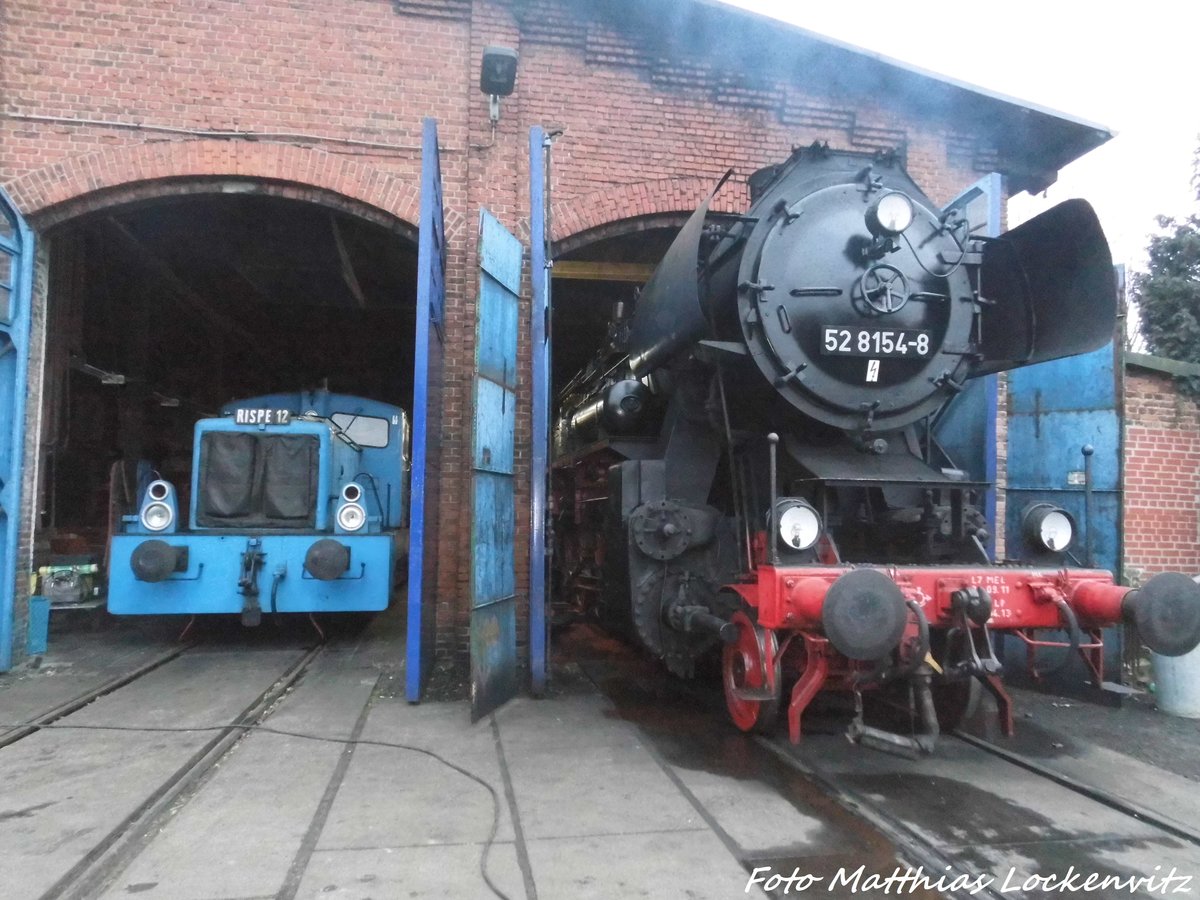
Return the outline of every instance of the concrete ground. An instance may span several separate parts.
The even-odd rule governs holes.
[[[5,900],[69,895],[82,883],[85,896],[182,900],[326,898],[727,898],[764,895],[746,884],[755,867],[824,877],[859,864],[882,873],[911,862],[885,835],[845,809],[787,762],[787,752],[735,732],[706,700],[597,634],[566,639],[549,698],[520,698],[473,725],[465,701],[406,704],[397,692],[403,669],[394,628],[384,625],[358,635],[335,637],[263,722],[275,731],[252,731],[135,833],[120,833],[159,786],[192,766],[212,733],[194,729],[228,722],[286,672],[310,638],[302,631],[200,636],[200,644],[60,721],[62,725],[120,726],[130,731],[46,729],[0,749],[0,892]],[[915,764],[851,747],[841,737],[813,735],[796,754],[801,765],[817,764],[867,797],[884,797],[893,813],[958,862],[982,872],[1015,866],[1034,871],[1065,861],[1132,872],[1167,863],[1200,877],[1200,849],[1163,839],[1147,826],[1092,814],[1062,788],[1047,789],[1030,774],[1001,773],[949,740],[934,759]],[[175,647],[170,629],[150,634],[125,630],[57,637],[41,666],[0,677],[0,724],[22,721]],[[1195,826],[1200,819],[1200,783],[1075,735],[1053,762],[1161,807]],[[1096,707],[1085,713],[1091,722],[1123,711]],[[1141,742],[1155,741],[1153,719],[1139,725]],[[1058,733],[1039,717],[1035,741]],[[895,896],[863,889],[826,896]]]
[[[409,705],[396,695],[397,663],[387,642],[335,639],[264,721],[272,728],[327,740],[262,731],[249,733],[142,835],[94,896],[216,900],[278,898],[492,897],[481,867],[506,897],[743,896],[747,876],[743,866],[697,809],[676,773],[589,683],[547,702],[521,698],[474,725],[464,701]],[[122,731],[47,729],[0,749],[0,880],[5,900],[54,896],[101,856],[100,851],[159,784],[192,763],[210,733],[138,731],[158,727],[193,729],[227,722],[284,672],[301,647],[293,635],[255,645],[205,642],[61,721],[60,725],[121,726]],[[58,704],[169,647],[166,640],[130,651],[121,632],[62,639],[39,666],[0,678],[0,720],[9,725]],[[798,829],[821,827],[793,811]]]
[[[1018,710],[1020,732],[1018,736],[1021,752],[1048,758],[1070,757],[1082,748],[1102,748],[1132,757],[1151,766],[1171,772],[1200,784],[1200,719],[1181,718],[1163,713],[1156,708],[1153,694],[1148,692],[1131,696],[1119,707],[1102,707],[1074,698],[1066,698],[1030,690],[1013,689],[1012,694]]]

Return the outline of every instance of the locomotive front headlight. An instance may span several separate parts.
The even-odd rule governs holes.
[[[789,549],[800,551],[807,550],[814,546],[819,538],[822,530],[822,524],[819,514],[811,505],[802,500],[789,499],[780,502],[777,507],[777,533],[782,545]]]
[[[905,231],[914,221],[914,207],[911,199],[901,192],[889,192],[881,195],[868,206],[865,217],[868,230],[876,237],[894,237]]]
[[[146,505],[141,513],[141,520],[144,527],[148,530],[154,532],[160,532],[170,527],[173,521],[174,515],[168,503],[156,501]]]
[[[367,519],[364,507],[357,503],[347,503],[339,508],[337,515],[338,525],[344,530],[350,532],[360,530],[365,524]]]
[[[1047,503],[1038,503],[1028,508],[1023,515],[1023,531],[1027,540],[1036,547],[1056,553],[1065,551],[1070,545],[1074,536],[1074,522],[1071,516],[1062,509]]]

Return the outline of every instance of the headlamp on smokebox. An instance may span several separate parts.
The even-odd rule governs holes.
[[[868,230],[876,237],[896,237],[905,231],[913,222],[915,213],[912,200],[901,192],[892,191],[882,194],[871,203],[866,212],[865,219]]]
[[[806,500],[788,498],[780,500],[776,506],[776,535],[781,547],[786,550],[803,551],[811,549],[821,536],[822,526],[820,515]]]

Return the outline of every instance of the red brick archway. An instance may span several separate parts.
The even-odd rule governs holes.
[[[696,209],[716,184],[717,177],[689,177],[664,179],[611,187],[580,197],[558,200],[552,204],[551,213],[552,238],[558,252],[566,252],[601,236],[605,227],[617,222],[639,219],[654,219],[665,225],[677,214],[687,215]],[[715,212],[743,212],[748,204],[748,186],[743,182],[731,182],[724,187],[715,199],[712,207]]]
[[[3,185],[18,207],[40,231],[81,214],[124,203],[170,194],[199,193],[220,189],[232,179],[265,182],[265,192],[338,207],[394,227],[397,219],[413,228],[419,220],[419,195],[415,175],[410,179],[343,156],[301,146],[233,140],[192,140],[157,142],[110,148],[74,157],[16,177]],[[447,220],[447,233],[461,224]]]

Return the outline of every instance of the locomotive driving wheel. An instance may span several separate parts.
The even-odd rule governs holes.
[[[722,656],[722,677],[727,707],[734,724],[741,730],[747,732],[770,733],[777,724],[780,705],[782,679],[777,639],[773,632],[756,625],[744,612],[735,612],[731,620],[738,628],[738,638],[732,643],[724,645]],[[768,665],[773,676],[768,678]]]

